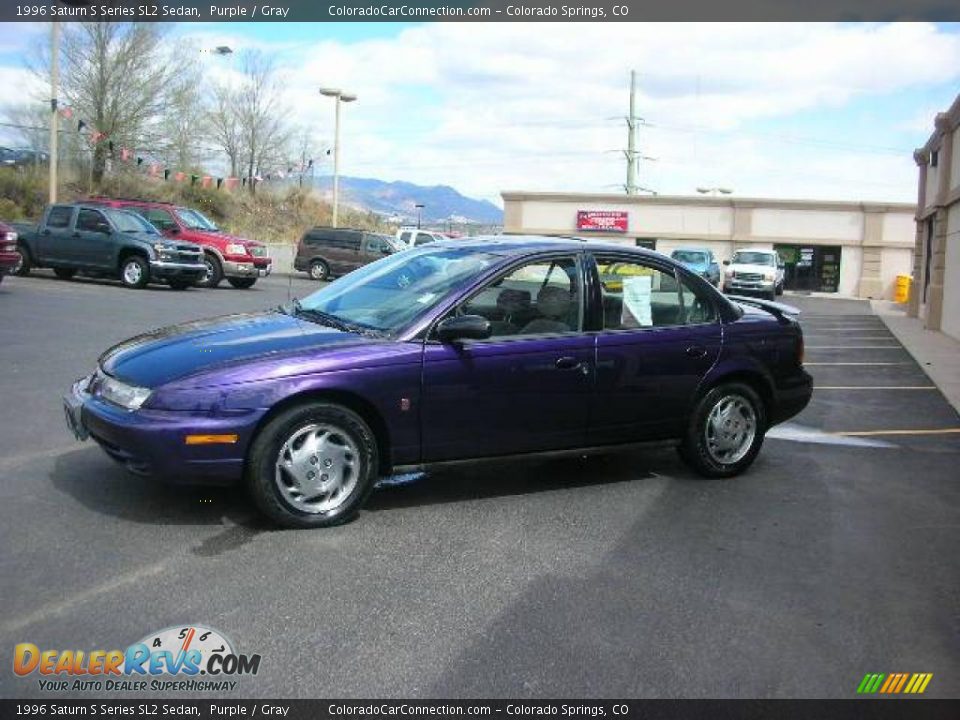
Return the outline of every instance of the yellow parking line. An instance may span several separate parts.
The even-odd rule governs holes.
[[[875,346],[855,346],[851,345],[841,346],[828,346],[806,345],[806,349],[882,349],[903,349],[901,345]]]
[[[884,430],[862,431],[847,431],[828,433],[837,436],[873,436],[896,435],[924,435],[947,434],[956,434],[960,433],[960,428],[943,428],[939,429],[901,430]]]
[[[937,386],[815,386],[815,390],[937,390]]]

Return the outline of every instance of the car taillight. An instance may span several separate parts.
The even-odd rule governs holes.
[[[18,236],[16,232],[11,231],[4,233],[4,240],[10,243],[16,243]]]

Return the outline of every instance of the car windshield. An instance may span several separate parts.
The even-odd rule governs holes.
[[[673,251],[672,258],[675,260],[682,263],[697,264],[705,264],[707,261],[707,255],[705,252],[681,250]]]
[[[385,334],[396,333],[433,308],[452,292],[493,265],[497,260],[497,256],[461,248],[433,250],[421,250],[393,254],[362,267],[312,294],[294,306],[294,311],[309,319],[311,314],[320,321],[329,320]]]
[[[775,266],[775,260],[773,255],[759,252],[738,252],[734,255],[732,263],[737,264],[747,264],[758,265]]]
[[[189,229],[208,231],[216,231],[220,229],[216,225],[199,211],[186,208],[177,208],[176,213],[185,226]]]
[[[110,220],[116,229],[121,232],[130,233],[159,234],[155,227],[135,213],[129,211],[104,208],[102,211]]]

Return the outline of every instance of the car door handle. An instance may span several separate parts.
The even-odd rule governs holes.
[[[701,358],[707,355],[707,349],[702,346],[690,346],[685,351],[687,356],[694,358]]]
[[[574,357],[565,356],[556,360],[555,365],[556,368],[562,370],[574,370],[579,369],[582,365],[581,361]]]

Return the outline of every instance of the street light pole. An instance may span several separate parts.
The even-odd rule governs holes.
[[[341,102],[351,102],[357,99],[356,95],[347,93],[340,89],[320,87],[320,94],[335,98],[334,162],[333,179],[333,194],[331,226],[336,228],[338,224],[339,182],[340,131],[340,108]]]
[[[59,73],[59,46],[60,26],[58,21],[52,21],[51,26],[51,110],[49,152],[48,162],[49,168],[49,204],[57,203],[57,193],[58,179],[57,175],[58,155],[58,120],[59,116],[58,99]]]
[[[414,205],[417,211],[417,229],[421,229],[421,212],[425,205],[419,203]]]

